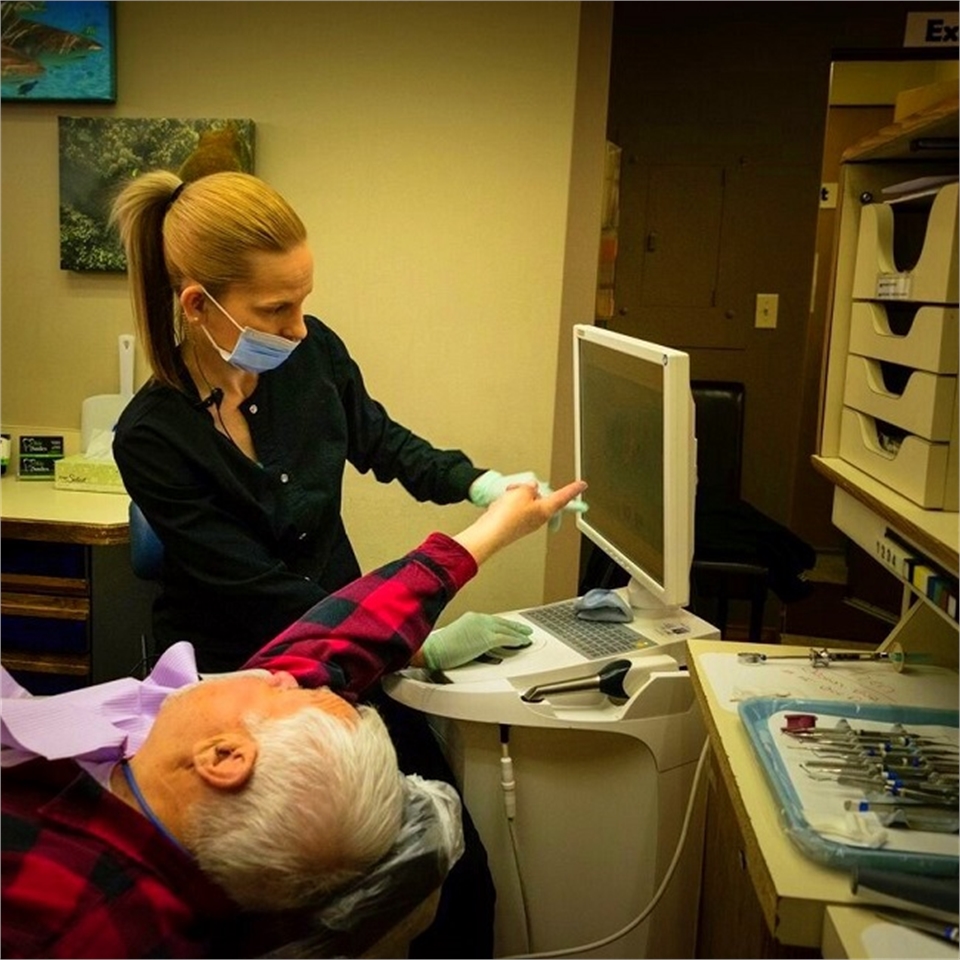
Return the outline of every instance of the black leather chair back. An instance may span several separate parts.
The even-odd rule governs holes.
[[[696,411],[697,467],[698,474],[697,493],[698,508],[712,508],[740,500],[744,421],[745,389],[741,382],[693,380],[691,386]]]

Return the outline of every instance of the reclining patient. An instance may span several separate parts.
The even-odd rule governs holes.
[[[389,737],[376,711],[359,701],[380,676],[411,664],[444,607],[486,559],[505,546],[540,527],[585,487],[577,482],[542,497],[534,484],[514,487],[457,536],[434,533],[415,550],[329,596],[253,656],[242,671],[199,681],[189,643],[170,648],[146,681],[123,680],[35,701],[3,671],[2,758],[2,956],[7,957],[198,957],[224,955],[233,921],[245,911],[281,911],[302,907],[360,877],[390,851],[402,826],[405,787]],[[103,702],[95,716],[79,701],[99,693]]]

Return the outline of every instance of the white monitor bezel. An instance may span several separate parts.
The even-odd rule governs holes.
[[[635,582],[664,607],[685,607],[690,602],[690,570],[693,556],[694,502],[696,483],[696,449],[689,355],[683,351],[625,335],[592,325],[580,324],[574,326],[574,441],[576,478],[584,480],[581,459],[581,379],[579,342],[585,340],[663,367],[664,450],[663,454],[664,488],[664,563],[663,584],[656,580],[591,525],[589,509],[576,517],[578,529],[625,570]],[[590,492],[588,487],[584,498],[589,507]]]

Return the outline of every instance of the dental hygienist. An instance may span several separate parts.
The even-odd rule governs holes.
[[[469,499],[485,507],[516,479],[479,468],[460,450],[439,450],[395,420],[368,393],[360,370],[335,332],[302,308],[313,287],[313,261],[304,224],[287,202],[261,179],[242,173],[218,173],[184,184],[172,173],[157,171],[128,183],[111,211],[125,247],[137,326],[154,376],[124,410],[116,431],[113,451],[125,485],[164,545],[162,589],[155,605],[153,631],[158,652],[183,639],[194,643],[201,672],[230,670],[328,594],[362,574],[341,517],[342,484],[346,462],[386,483],[397,479],[416,500],[447,504]],[[489,647],[524,640],[507,621],[467,614],[434,643],[432,666],[445,668],[474,657]]]
[[[184,184],[173,172],[155,171],[129,182],[117,196],[111,212],[126,252],[135,320],[153,375],[124,410],[115,433],[114,454],[126,488],[165,546],[161,590],[154,607],[153,633],[158,652],[183,639],[193,643],[201,673],[234,669],[324,597],[362,574],[340,513],[345,463],[386,483],[397,479],[416,500],[447,504],[469,499],[478,506],[486,506],[526,474],[505,475],[479,468],[462,451],[438,449],[393,419],[367,392],[361,372],[336,332],[302,310],[313,286],[313,261],[303,222],[281,195],[257,177],[237,172],[214,173]],[[528,630],[498,617],[469,613],[430,635],[422,650],[426,666],[441,669],[463,663],[494,647],[528,644]],[[477,917],[492,917],[492,905],[479,896],[451,926],[463,928],[462,942],[438,945],[436,956],[491,956],[490,929],[475,936]]]

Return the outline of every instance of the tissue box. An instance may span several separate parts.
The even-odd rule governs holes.
[[[95,492],[103,492],[126,493],[118,467],[112,460],[92,459],[79,454],[62,458],[55,463],[54,487],[58,489],[84,490]]]

